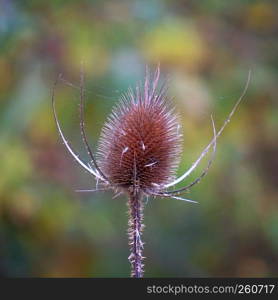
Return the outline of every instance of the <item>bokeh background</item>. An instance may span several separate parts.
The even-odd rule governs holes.
[[[213,113],[218,129],[240,95],[247,79],[248,70],[252,69],[252,80],[243,102],[218,142],[217,156],[208,176],[185,196],[200,203],[195,205],[172,199],[150,199],[145,208],[145,234],[146,277],[209,277],[220,276],[263,277],[278,276],[278,112],[277,108],[278,40],[277,1],[228,1],[214,0],[202,1],[138,0],[130,1],[11,0],[0,0],[0,267],[0,275],[14,277],[129,277],[127,234],[127,209],[125,196],[112,199],[113,193],[77,194],[74,189],[93,188],[96,183],[73,160],[62,145],[56,130],[51,109],[51,92],[53,84],[59,73],[75,85],[79,82],[81,60],[84,64],[86,80],[86,124],[92,146],[95,151],[103,123],[122,93],[143,79],[146,65],[154,69],[160,61],[163,79],[169,79],[169,95],[180,117],[184,138],[182,159],[178,173],[189,167],[209,141],[212,133],[209,114]],[[61,83],[56,91],[58,112],[66,135],[85,160],[86,155],[81,142],[78,117],[78,90]],[[204,162],[188,181],[200,174]]]

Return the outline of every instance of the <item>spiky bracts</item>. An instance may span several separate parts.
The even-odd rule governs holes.
[[[55,122],[61,138],[68,151],[80,166],[104,185],[105,187],[87,190],[77,190],[81,192],[93,192],[112,189],[117,193],[114,197],[124,192],[128,195],[129,218],[128,225],[128,233],[131,253],[129,257],[132,268],[131,277],[143,277],[142,253],[143,249],[142,235],[143,205],[142,196],[146,195],[178,199],[189,202],[196,202],[180,196],[201,180],[208,172],[213,160],[216,149],[216,141],[232,117],[247,91],[251,77],[251,71],[249,71],[244,90],[221,127],[217,133],[212,117],[213,138],[204,149],[190,168],[177,178],[170,182],[178,162],[180,151],[181,137],[178,132],[179,126],[175,114],[165,105],[165,89],[163,85],[158,91],[157,86],[159,78],[159,67],[151,80],[147,75],[143,89],[137,88],[135,93],[130,90],[123,98],[119,106],[115,109],[102,130],[97,159],[89,146],[85,131],[83,106],[84,94],[84,80],[83,71],[81,71],[80,86],[80,125],[83,143],[90,158],[90,164],[83,161],[68,142],[61,128],[57,115],[55,105],[55,88],[59,80],[67,83],[60,74],[54,85],[52,96],[52,105]],[[196,168],[212,147],[211,157],[200,176],[181,188],[173,190],[167,190],[186,179]]]

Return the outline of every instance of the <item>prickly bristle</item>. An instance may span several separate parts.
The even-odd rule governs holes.
[[[122,98],[120,103],[113,111],[105,125],[102,131],[98,151],[98,161],[101,169],[113,185],[124,188],[136,187],[146,191],[156,189],[166,184],[172,179],[179,160],[181,145],[181,136],[179,133],[179,127],[176,116],[165,102],[165,88],[161,88],[158,92],[157,86],[159,75],[159,68],[153,79],[152,83],[147,75],[143,91],[138,88],[134,94],[131,90]]]

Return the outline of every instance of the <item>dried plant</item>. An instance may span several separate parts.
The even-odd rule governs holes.
[[[129,89],[127,93],[123,95],[119,104],[110,115],[102,130],[98,150],[96,156],[92,151],[88,143],[84,121],[84,75],[81,71],[79,90],[80,90],[80,130],[84,144],[90,158],[90,162],[83,161],[70,145],[65,137],[60,125],[55,108],[55,100],[54,93],[56,84],[60,80],[67,83],[60,75],[53,88],[52,103],[54,116],[58,131],[67,149],[75,160],[97,180],[96,188],[91,190],[79,190],[85,192],[93,192],[112,189],[116,196],[123,193],[128,196],[128,233],[130,248],[131,277],[143,277],[143,243],[141,238],[143,227],[143,197],[148,196],[173,198],[190,202],[196,202],[180,196],[186,192],[206,175],[212,163],[216,149],[216,141],[231,118],[246,92],[250,79],[250,71],[248,79],[242,94],[218,132],[215,129],[214,122],[212,117],[213,137],[197,159],[188,170],[175,180],[175,173],[181,153],[181,136],[177,117],[167,101],[166,93],[167,89],[166,84],[159,86],[160,68],[158,67],[154,75],[150,76],[147,71],[143,87],[137,86],[136,90]],[[182,181],[192,173],[212,147],[212,153],[210,159],[198,178],[185,186],[178,189],[169,189]]]

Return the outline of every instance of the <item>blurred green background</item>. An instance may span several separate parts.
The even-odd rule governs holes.
[[[90,141],[95,151],[103,123],[122,93],[144,78],[145,65],[155,68],[160,61],[163,78],[169,78],[169,94],[180,116],[184,139],[182,160],[178,173],[182,173],[198,156],[212,136],[210,116],[213,112],[218,129],[241,93],[247,78],[248,70],[252,69],[252,80],[243,102],[218,142],[217,156],[208,176],[185,197],[200,202],[196,205],[172,199],[150,199],[145,208],[145,235],[146,277],[202,277],[224,276],[261,277],[278,276],[278,133],[277,86],[278,63],[278,13],[276,1],[228,1],[214,0],[202,1],[138,0],[130,1],[10,0],[0,0],[0,276],[77,277],[129,277],[127,234],[127,209],[125,196],[112,199],[113,193],[77,194],[74,189],[94,188],[94,180],[75,163],[62,144],[56,130],[51,109],[51,89],[59,72],[72,83],[78,84],[81,60],[84,62],[86,81],[86,123]],[[57,89],[58,113],[67,137],[85,160],[86,155],[81,142],[78,117],[78,90],[61,83]],[[204,162],[187,182],[199,174]]]

